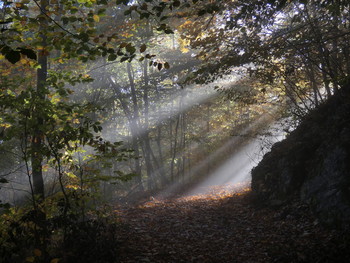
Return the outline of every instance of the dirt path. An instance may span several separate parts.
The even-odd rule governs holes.
[[[120,262],[162,262],[166,263],[197,262],[219,262],[223,263],[230,262],[349,262],[342,259],[347,248],[342,247],[340,233],[324,230],[309,213],[307,207],[296,203],[279,209],[257,208],[250,203],[250,190],[244,189],[230,191],[215,188],[215,194],[208,194],[204,196],[194,196],[170,200],[153,200],[136,207],[125,209],[121,209],[117,211],[122,223],[120,239],[121,243],[120,252]]]

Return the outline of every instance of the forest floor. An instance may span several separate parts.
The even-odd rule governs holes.
[[[132,207],[119,207],[116,212],[120,221],[120,234],[118,238],[120,242],[119,262],[162,262],[166,263],[197,262],[219,262],[223,263],[234,262],[348,262],[349,251],[345,241],[346,237],[344,233],[333,230],[328,230],[321,226],[306,206],[296,202],[277,208],[258,207],[251,202],[251,191],[245,186],[235,187],[215,187],[209,194],[175,198],[168,200],[160,200],[154,199]]]

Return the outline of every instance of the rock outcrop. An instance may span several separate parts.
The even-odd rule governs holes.
[[[268,205],[280,205],[296,197],[309,204],[322,222],[335,226],[347,227],[350,222],[350,94],[347,89],[342,89],[339,93],[310,113],[301,123],[297,129],[290,133],[286,139],[274,145],[270,152],[266,154],[261,162],[252,170],[252,189],[258,200]]]

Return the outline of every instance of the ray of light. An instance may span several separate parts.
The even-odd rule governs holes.
[[[203,88],[187,87],[186,90],[181,90],[176,94],[173,95],[170,99],[165,102],[163,101],[159,101],[151,108],[149,112],[150,120],[150,127],[156,127],[162,123],[167,120],[175,117],[191,109],[193,106],[201,104],[215,97],[219,96],[219,93],[213,89],[207,87]],[[140,127],[139,135],[144,135],[147,131],[144,127]],[[172,109],[171,111],[168,109]]]
[[[260,145],[259,140],[255,139],[250,142],[232,156],[216,169],[210,173],[211,174],[195,187],[189,191],[184,195],[204,194],[208,192],[212,186],[217,186],[229,184],[234,184],[249,181],[250,179],[250,173],[251,169],[255,166],[257,160],[252,159],[250,155],[252,155],[258,150]]]
[[[150,103],[148,111],[148,119],[149,123],[148,127],[145,127],[144,122],[145,116],[141,115],[138,119],[134,119],[135,122],[141,124],[138,127],[138,135],[142,137],[146,133],[151,129],[156,127],[160,125],[166,121],[175,117],[190,110],[194,106],[202,104],[220,95],[220,93],[215,90],[214,87],[219,86],[229,86],[233,84],[237,79],[232,77],[226,77],[228,78],[223,78],[213,83],[199,86],[200,85],[189,85],[179,90],[173,94],[167,99],[161,99],[151,102]],[[107,124],[104,124],[104,128],[106,135],[109,134]],[[144,112],[144,108],[140,108],[140,113]],[[113,140],[112,136],[108,136],[108,139]]]
[[[200,162],[185,175],[187,179],[197,175],[206,173],[207,171],[208,164],[217,163],[219,158],[226,155],[226,152],[231,152],[231,154],[227,160],[221,160],[221,164],[217,168],[213,168],[207,176],[202,176],[200,181],[189,190],[181,195],[187,195],[204,193],[204,189],[208,189],[213,186],[219,185],[232,184],[250,181],[250,171],[259,161],[263,154],[261,153],[262,149],[259,138],[256,138],[248,140],[244,137],[239,136],[229,137],[227,142]],[[273,120],[271,118],[271,112],[264,114],[240,133],[245,134],[259,127],[264,128],[273,124]],[[172,197],[174,193],[179,192],[179,188],[183,187],[183,183],[178,182],[171,185],[159,193],[158,197],[162,198],[167,197]],[[284,138],[279,133],[273,140],[276,142]]]

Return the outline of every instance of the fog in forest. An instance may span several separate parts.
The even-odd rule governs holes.
[[[153,96],[146,107],[141,94],[133,94],[129,87],[120,88],[120,92],[115,99],[118,104],[114,106],[125,109],[123,113],[116,107],[112,112],[105,109],[95,112],[92,116],[106,116],[101,124],[102,128],[101,137],[115,143],[122,141],[125,148],[131,149],[133,156],[136,152],[139,156],[137,165],[142,175],[138,174],[125,181],[120,179],[106,188],[107,181],[101,185],[112,199],[127,202],[139,199],[138,189],[141,184],[147,195],[159,198],[166,198],[176,195],[202,194],[213,186],[219,186],[230,185],[243,182],[250,182],[250,171],[259,161],[265,152],[269,150],[272,141],[280,140],[278,133],[281,133],[282,128],[271,130],[267,129],[273,124],[275,114],[279,108],[272,109],[263,114],[257,115],[248,108],[234,120],[231,116],[236,108],[235,104],[228,100],[216,87],[227,88],[236,85],[236,79],[228,76],[210,84],[180,86],[158,90],[157,93],[165,92],[167,96]],[[30,199],[30,190],[24,164],[20,162],[15,166],[8,168],[8,184],[2,188],[2,200],[14,204]],[[71,95],[73,100],[86,101],[100,105],[104,93],[108,94],[111,84],[101,89],[106,84],[95,81],[91,84],[100,89],[86,93]],[[132,158],[115,165],[111,159],[112,166],[108,168],[102,168],[104,173],[113,175],[115,169],[123,173],[135,171],[135,162]],[[57,190],[58,179],[53,169],[44,169],[44,178],[47,185],[47,195],[53,195]],[[83,147],[81,152],[77,152],[74,156],[78,162],[84,163],[84,157],[94,152],[88,147]],[[218,124],[214,124],[218,115],[228,114],[228,118],[221,120]],[[81,87],[70,87],[78,92]],[[237,108],[240,114],[245,109]],[[151,155],[146,160],[145,154]],[[148,141],[148,149],[144,140]],[[247,119],[241,121],[242,116]],[[112,85],[116,85],[114,79]],[[139,148],[135,150],[137,143]],[[160,177],[169,177],[165,179]]]
[[[293,84],[293,79],[273,78],[274,70],[263,72],[263,62],[248,60],[245,40],[246,31],[236,32],[238,41],[245,43],[232,47],[233,39],[230,33],[230,21],[225,12],[213,18],[201,15],[186,19],[172,13],[179,3],[175,1],[167,10],[165,2],[159,5],[145,1],[140,10],[136,1],[121,1],[115,6],[104,8],[83,2],[78,5],[85,10],[78,13],[76,8],[66,7],[67,14],[57,15],[56,4],[50,5],[55,18],[44,23],[29,24],[39,39],[46,39],[40,45],[26,33],[26,26],[20,33],[26,45],[13,52],[10,47],[3,49],[3,56],[6,60],[3,65],[4,107],[0,134],[4,137],[0,144],[2,189],[0,194],[3,202],[18,203],[33,199],[35,195],[52,197],[63,194],[68,204],[69,194],[97,195],[110,202],[135,200],[157,196],[165,196],[197,193],[210,186],[232,184],[250,180],[250,171],[260,160],[273,144],[291,131],[293,125],[289,121],[284,127],[277,124],[281,120],[291,119],[291,114],[301,116],[322,100],[328,91],[327,86],[317,93],[315,89],[298,90]],[[22,4],[13,7],[11,2],[2,6],[4,19],[12,20],[17,8],[22,12]],[[41,17],[40,3],[31,4],[23,3],[29,11],[24,17]],[[151,6],[157,10],[162,22],[141,12]],[[42,38],[40,31],[48,25],[53,33]],[[268,37],[272,29],[279,30],[267,25],[261,31]],[[12,22],[3,22],[3,32],[12,26]],[[293,69],[281,67],[277,70],[295,72]],[[31,44],[41,51],[36,53],[30,49]],[[138,12],[142,19],[132,16],[132,12]],[[85,11],[88,18],[84,27],[80,27],[86,17]],[[224,51],[231,48],[232,52],[224,56]],[[277,21],[283,20],[284,16],[279,15]]]
[[[78,262],[344,262],[336,258],[343,253],[335,247],[347,248],[348,237],[320,230],[318,221],[306,211],[309,204],[321,221],[334,222],[344,216],[347,228],[350,221],[347,172],[348,148],[347,124],[350,75],[350,1],[182,0],[13,0],[0,3],[0,262]],[[273,209],[256,207],[247,202],[260,201],[283,206]],[[308,205],[287,204],[296,196]]]

